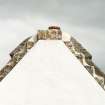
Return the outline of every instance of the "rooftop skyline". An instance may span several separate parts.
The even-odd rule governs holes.
[[[39,29],[45,29],[50,25],[55,25],[55,24],[61,27],[62,31],[66,32],[71,35],[75,37],[92,55],[95,62],[98,66],[99,67],[105,72],[105,55],[104,57],[105,49],[104,50],[105,45],[105,1],[101,0],[73,0],[48,0],[44,1],[40,0],[1,0],[0,3],[0,60],[0,68],[2,68],[7,62],[9,58],[9,53],[22,41],[28,36],[35,35],[36,31]]]

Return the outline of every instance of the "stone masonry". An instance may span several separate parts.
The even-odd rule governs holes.
[[[35,44],[38,40],[62,40],[65,44],[70,50],[77,58],[86,69],[93,77],[104,90],[105,88],[105,74],[93,63],[91,54],[74,38],[72,37],[67,41],[63,41],[62,38],[62,33],[60,27],[54,26],[52,26],[47,29],[49,30],[38,30],[37,35],[30,37],[29,37],[22,42],[19,46],[10,53],[11,58],[8,62],[0,71],[0,81],[2,81],[6,76],[15,66],[24,56]]]

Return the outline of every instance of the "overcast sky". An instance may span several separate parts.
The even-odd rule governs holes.
[[[99,67],[105,72],[105,55],[104,57],[105,51],[105,1],[103,0],[0,0],[0,68],[1,68],[5,65],[9,58],[9,53],[22,41],[29,36],[33,35],[36,33],[37,29],[45,29],[50,25],[59,25],[63,31],[67,32],[71,35],[75,37],[84,47],[88,49],[89,52],[93,55],[93,59],[94,61],[97,65]]]

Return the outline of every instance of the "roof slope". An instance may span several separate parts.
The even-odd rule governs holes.
[[[39,40],[62,40],[65,44],[70,50],[77,58],[86,69],[93,77],[104,90],[105,88],[105,75],[92,61],[92,57],[90,53],[74,38],[69,35],[65,33],[62,33],[61,29],[60,31],[60,27],[52,26],[47,30],[38,30],[37,34],[34,36],[30,37],[25,40],[14,50],[10,53],[11,58],[8,62],[0,71],[0,80],[3,80],[6,76],[24,56],[36,43]]]
[[[92,77],[84,67],[74,55],[65,45],[61,40],[39,40],[35,45],[23,58],[4,79],[0,84],[0,105],[104,105],[105,101],[105,93],[104,91]]]

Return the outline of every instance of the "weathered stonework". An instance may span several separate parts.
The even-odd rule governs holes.
[[[35,38],[34,37],[30,37],[26,39],[21,43],[20,42],[19,46],[16,47],[10,54],[11,58],[7,64],[0,70],[0,81],[4,79],[2,78],[6,78],[5,77],[14,67],[24,56],[28,51],[28,50],[32,48],[36,42]]]
[[[82,45],[72,37],[70,41],[64,42],[65,44],[71,51],[79,60],[82,64],[93,77],[100,85],[104,90],[105,88],[105,75],[92,61],[92,57],[90,53],[85,49],[84,49]]]
[[[15,56],[14,55],[22,51],[26,46],[27,41],[32,37],[29,37],[26,39],[15,48],[10,54],[11,58]]]
[[[47,39],[52,40],[62,40],[62,33],[59,27],[56,27],[52,26],[54,27],[49,27],[49,29],[47,30],[39,30],[37,34],[37,35],[38,38],[36,39],[41,40],[49,40]]]
[[[18,46],[17,47],[17,48],[10,53],[11,58],[7,64],[0,70],[0,81],[4,79],[2,78],[6,78],[5,77],[15,66],[24,56],[35,44],[38,40],[62,40],[65,44],[70,50],[77,58],[86,69],[93,77],[100,85],[104,90],[105,88],[105,74],[93,63],[91,54],[85,49],[84,48],[79,42],[72,37],[69,40],[65,41],[62,39],[62,33],[60,29],[60,27],[58,27],[52,26],[47,29],[49,30],[38,30],[37,35],[35,36],[30,37],[25,40]]]
[[[4,66],[0,72],[0,81],[11,71],[16,64],[17,63],[12,60],[12,59],[5,65],[7,66]]]

